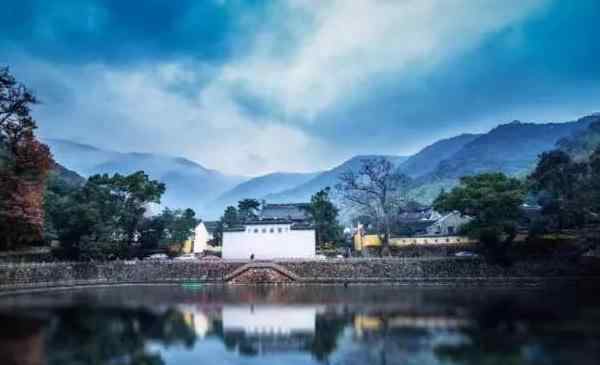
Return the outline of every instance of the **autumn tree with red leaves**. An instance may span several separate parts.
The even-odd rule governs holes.
[[[30,114],[31,106],[37,102],[35,96],[22,84],[16,81],[7,68],[0,68],[0,250],[6,250],[41,241],[43,237],[43,225],[44,219],[43,200],[46,178],[53,162],[48,147],[37,140],[33,131],[37,128],[35,121]]]

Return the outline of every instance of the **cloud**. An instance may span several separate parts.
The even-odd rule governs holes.
[[[123,1],[25,1],[9,5],[0,20],[0,46],[5,50],[0,61],[11,64],[17,75],[37,91],[44,103],[36,111],[43,135],[67,138],[124,151],[142,151],[182,155],[214,168],[233,173],[253,175],[280,170],[313,170],[325,168],[358,153],[407,153],[450,134],[483,130],[507,119],[556,120],[590,111],[600,96],[598,30],[594,21],[600,5],[593,0],[568,3],[549,0],[480,1],[456,0],[337,0],[323,1],[293,0],[274,2],[254,1],[178,1],[168,5],[160,1],[148,1],[142,6]]]
[[[256,47],[249,56],[226,66],[222,76],[228,81],[244,81],[253,92],[267,99],[274,99],[287,115],[294,116],[299,113],[307,120],[314,120],[319,113],[368,88],[370,80],[374,77],[384,77],[404,72],[427,73],[447,59],[478,44],[484,37],[526,17],[546,3],[542,0],[514,1],[510,2],[482,1],[473,2],[438,0],[376,1],[360,0],[352,1],[339,0],[325,2],[301,1],[291,2],[289,8],[278,15],[286,21],[292,17],[291,27],[287,22],[286,32],[296,32],[297,44],[290,46],[291,50],[281,54],[280,38],[269,36],[273,29],[263,30],[267,35],[259,35]],[[303,23],[293,22],[294,16],[307,20]]]
[[[124,70],[117,70],[101,65],[89,65],[74,72],[71,67],[59,68],[34,62],[29,67],[49,70],[51,80],[61,82],[50,89],[62,90],[61,95],[71,95],[64,99],[40,105],[36,111],[41,127],[42,134],[48,137],[60,137],[124,151],[137,151],[186,156],[213,168],[229,173],[253,175],[279,170],[308,171],[321,166],[319,156],[327,153],[327,147],[317,139],[310,138],[302,131],[292,126],[283,125],[274,120],[264,119],[258,122],[235,102],[228,89],[212,83],[195,91],[173,92],[183,84],[197,85],[193,80],[202,80],[212,68],[194,64],[167,63]],[[69,128],[55,128],[63,124],[68,119]],[[42,100],[48,100],[42,94]]]

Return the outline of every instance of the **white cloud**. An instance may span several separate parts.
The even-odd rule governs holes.
[[[290,1],[288,11],[278,13],[287,31],[295,32],[299,42],[295,45],[288,45],[292,50],[281,55],[281,38],[272,36],[273,29],[266,29],[258,40],[254,53],[248,57],[226,68],[223,77],[228,80],[245,80],[256,93],[268,99],[275,99],[288,114],[294,115],[299,113],[309,119],[348,96],[361,91],[372,77],[387,77],[391,74],[401,73],[409,68],[413,71],[415,65],[426,69],[459,52],[475,45],[487,35],[521,19],[544,4],[547,0],[519,0],[507,1],[485,0],[334,0],[330,1]],[[309,19],[302,27],[297,19]]]
[[[286,7],[276,6],[267,27],[259,31],[250,52],[220,66],[209,66],[196,61],[180,60],[115,69],[100,65],[52,67],[43,64],[31,66],[50,71],[47,76],[70,91],[71,98],[63,103],[43,105],[39,111],[50,123],[43,125],[42,132],[51,136],[60,136],[126,151],[146,151],[182,155],[224,172],[254,175],[280,170],[313,170],[327,167],[341,159],[341,151],[305,132],[302,125],[293,125],[291,121],[310,122],[322,112],[364,92],[370,80],[409,72],[423,72],[476,45],[489,34],[520,20],[540,7],[546,0],[493,1],[489,0],[343,0],[317,1],[289,0]],[[240,86],[278,111],[268,116],[257,115],[240,106],[235,96]],[[52,124],[70,127],[59,130]]]
[[[102,66],[90,65],[74,73],[67,68],[61,70],[54,68],[53,79],[61,82],[61,87],[73,89],[74,97],[63,103],[42,104],[37,109],[43,134],[49,137],[68,138],[106,148],[112,148],[123,151],[153,152],[188,157],[205,165],[229,173],[253,175],[276,171],[309,171],[323,167],[327,147],[317,139],[309,137],[299,129],[268,119],[257,120],[237,105],[227,87],[213,83],[186,96],[172,90],[173,86],[191,79],[204,79],[202,75],[192,69],[194,65],[170,63],[129,70],[115,70]],[[48,67],[37,63],[36,69]],[[55,128],[68,123],[69,128]]]

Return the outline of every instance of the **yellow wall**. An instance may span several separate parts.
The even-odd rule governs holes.
[[[394,237],[390,238],[390,246],[421,245],[433,245],[474,243],[475,241],[465,236],[428,236],[426,237]],[[354,248],[359,251],[363,248],[370,247],[379,247],[382,243],[378,235],[365,235],[355,234],[354,239]]]
[[[190,238],[183,243],[183,244],[181,248],[181,252],[184,253],[192,253],[193,249],[193,242]]]

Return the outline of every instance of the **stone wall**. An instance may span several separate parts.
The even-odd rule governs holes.
[[[280,265],[306,280],[337,281],[385,281],[455,279],[486,279],[554,277],[567,276],[600,276],[600,260],[594,259],[583,259],[578,262],[567,262],[563,260],[530,260],[516,263],[509,267],[489,264],[480,259],[468,258],[396,258],[392,259],[366,259],[315,261],[309,262],[281,262]]]
[[[86,262],[64,263],[35,263],[13,264],[0,264],[0,288],[62,286],[96,284],[129,283],[211,282],[223,282],[226,274],[243,265],[243,262],[232,262],[216,261],[212,262],[156,261],[113,261],[100,263]]]
[[[364,259],[313,261],[281,261],[276,264],[238,261],[121,261],[99,263],[85,262],[80,263],[0,264],[0,289],[11,289],[101,284],[140,283],[241,283],[245,284],[258,283],[404,283],[442,283],[487,282],[539,281],[557,277],[574,278],[600,278],[600,263],[598,259],[586,258],[578,262],[543,260],[532,260],[515,264],[508,268],[488,264],[479,259],[467,258],[446,258],[406,259]]]

